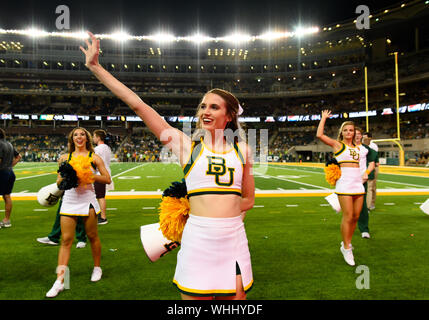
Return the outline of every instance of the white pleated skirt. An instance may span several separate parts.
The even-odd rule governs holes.
[[[185,226],[182,237],[180,250],[177,256],[177,263],[173,282],[183,294],[197,296],[209,296],[236,295],[237,264],[241,273],[244,290],[248,292],[253,284],[251,260],[246,233],[241,216],[229,218],[213,218],[190,215]]]
[[[92,204],[97,215],[101,212],[95,193],[94,188],[92,184],[89,184],[85,187],[87,188],[79,186],[78,188],[73,188],[65,191],[63,197],[60,211],[60,215],[73,216],[89,216],[89,210]]]
[[[337,180],[335,190],[336,195],[361,195],[365,194],[362,177],[361,173],[359,168],[347,167],[341,167],[341,177]]]

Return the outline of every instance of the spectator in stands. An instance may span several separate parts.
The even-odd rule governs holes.
[[[13,167],[21,160],[21,156],[12,145],[10,142],[6,141],[6,134],[4,130],[0,128],[0,194],[3,198],[5,203],[5,215],[4,219],[0,223],[0,227],[11,227],[10,217],[12,210],[12,200],[10,195],[12,192],[15,180],[15,175],[13,171]]]

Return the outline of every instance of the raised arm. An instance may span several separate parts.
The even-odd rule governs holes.
[[[318,126],[317,131],[316,137],[320,140],[325,144],[332,147],[334,151],[340,149],[341,145],[338,141],[333,139],[329,137],[324,134],[324,128],[326,120],[327,119],[331,116],[331,111],[327,110],[323,110],[321,115],[321,119]]]
[[[125,103],[143,120],[146,125],[157,138],[168,147],[181,159],[189,153],[191,145],[191,139],[181,131],[172,127],[152,108],[141,100],[139,96],[118,80],[100,65],[98,59],[100,47],[100,41],[92,33],[88,32],[92,42],[85,40],[88,47],[86,50],[80,45],[80,49],[85,55],[85,64],[90,71],[96,76],[98,80],[102,83],[114,94]]]

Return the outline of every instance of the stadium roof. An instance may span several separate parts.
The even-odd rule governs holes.
[[[160,0],[155,2],[128,0],[119,1],[81,0],[60,2],[70,8],[70,23],[71,31],[78,32],[82,30],[90,30],[94,33],[121,36],[128,34],[138,36],[160,34],[187,37],[198,34],[206,36],[212,38],[224,37],[230,35],[244,34],[249,36],[266,35],[266,33],[275,31],[282,32],[296,32],[296,28],[318,26],[322,28],[335,22],[357,18],[356,7],[362,3],[357,1],[329,0],[322,1],[318,0],[272,0],[260,1],[238,0],[199,1],[195,0],[177,1]],[[57,31],[55,23],[57,16],[55,10],[60,3],[56,0],[46,0],[42,2],[33,0],[18,0],[4,2],[0,11],[0,28],[6,30],[14,29],[19,30],[35,29],[50,32]],[[364,1],[372,13],[393,5],[399,5],[413,1],[398,1],[376,0],[378,1]]]

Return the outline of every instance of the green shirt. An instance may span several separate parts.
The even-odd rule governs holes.
[[[363,144],[361,145],[367,149],[368,149],[368,153],[366,157],[367,162],[366,164],[368,168],[368,166],[370,162],[378,162],[378,152],[368,146],[368,145]],[[373,180],[375,177],[375,170],[372,170],[368,177],[369,180]]]

